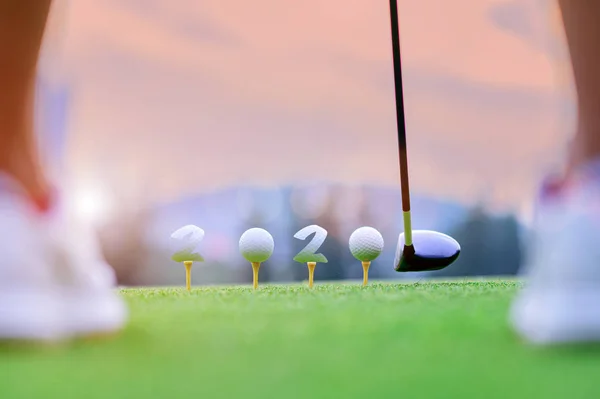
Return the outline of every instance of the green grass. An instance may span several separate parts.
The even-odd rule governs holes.
[[[190,294],[180,288],[123,290],[132,310],[131,323],[121,336],[109,341],[79,343],[53,349],[5,348],[0,351],[0,398],[214,398],[344,398],[393,397],[482,398],[585,398],[598,397],[600,389],[596,379],[600,372],[600,348],[594,347],[533,348],[520,341],[511,331],[506,321],[509,304],[519,285],[511,281],[450,282],[406,284],[378,283],[363,288],[355,284],[318,284],[313,291],[301,285],[262,286],[256,293],[248,287],[220,287],[196,289]]]

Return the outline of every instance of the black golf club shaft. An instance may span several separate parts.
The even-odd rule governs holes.
[[[413,235],[411,219],[409,183],[407,152],[406,127],[403,92],[398,13],[397,0],[390,0],[390,10],[391,30],[395,88],[395,95],[400,171],[402,204],[404,228],[404,248],[398,248],[400,257],[395,261],[395,271],[418,271],[439,270],[449,265],[457,259],[460,253],[460,246],[455,240],[443,234],[430,231],[418,231],[419,237],[419,253],[413,244]],[[399,246],[401,241],[399,237]]]
[[[412,239],[412,228],[410,206],[409,178],[408,171],[407,151],[406,128],[404,106],[401,63],[398,12],[397,0],[390,0],[390,10],[391,30],[395,88],[395,96],[398,140],[402,206],[405,243],[405,252],[413,253],[414,249]]]
[[[393,57],[395,90],[397,129],[398,137],[399,159],[401,187],[402,203],[402,208],[404,212],[410,212],[410,200],[407,153],[406,130],[403,93],[400,47],[399,30],[398,13],[397,0],[390,0],[390,8],[391,30]]]

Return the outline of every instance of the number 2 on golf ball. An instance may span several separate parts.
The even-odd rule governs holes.
[[[302,229],[295,234],[294,238],[304,240],[311,235],[314,234],[312,239],[293,259],[298,262],[303,263],[315,262],[320,263],[327,263],[328,261],[324,255],[316,252],[321,246],[327,237],[327,231],[323,228],[317,225],[311,225]]]
[[[194,225],[187,225],[172,233],[171,238],[171,246],[174,252],[172,259],[177,262],[184,262],[188,261],[203,262],[204,260],[202,256],[197,249],[203,239],[205,234],[204,230]]]
[[[186,225],[172,233],[171,238],[171,243],[174,253],[172,256],[172,260],[183,263],[186,269],[186,288],[189,292],[191,289],[191,270],[193,262],[203,262],[204,260],[201,254],[197,252],[197,248],[203,239],[205,234],[204,230],[194,225]]]

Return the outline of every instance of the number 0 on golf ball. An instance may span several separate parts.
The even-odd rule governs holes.
[[[382,235],[374,228],[365,226],[357,229],[352,234],[349,239],[349,247],[352,254],[357,260],[365,262],[375,260],[382,252],[384,245],[384,241]]]
[[[251,228],[243,233],[239,241],[239,246],[240,252],[247,261],[260,263],[265,262],[272,254],[274,250],[274,240],[271,234],[266,230],[259,228]]]

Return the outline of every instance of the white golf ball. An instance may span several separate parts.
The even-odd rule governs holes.
[[[197,226],[193,225],[187,225],[182,227],[171,234],[171,242],[170,240],[171,248],[174,252],[172,259],[178,262],[191,261],[203,261],[202,256],[196,252],[197,247],[203,239],[205,234],[204,230]]]
[[[350,237],[349,242],[349,247],[353,256],[360,261],[371,261],[377,258],[382,252],[384,245],[384,241],[382,235],[375,229],[371,227],[361,227],[354,231]]]
[[[243,233],[239,241],[239,245],[240,253],[250,262],[256,262],[260,263],[266,261],[272,254],[274,250],[274,240],[271,234],[266,230],[259,228],[251,228]]]

